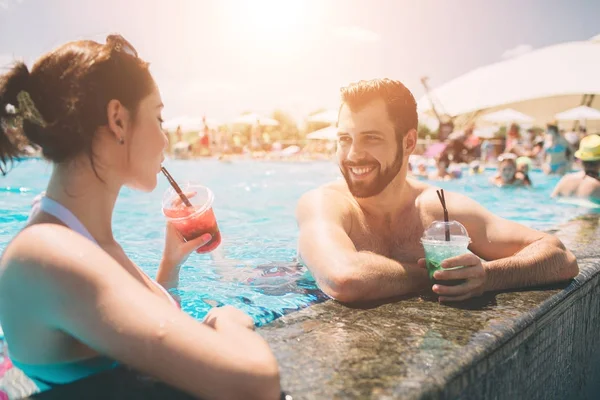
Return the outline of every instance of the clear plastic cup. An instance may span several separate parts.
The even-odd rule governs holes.
[[[175,190],[171,187],[163,194],[162,211],[168,221],[171,222],[186,241],[190,241],[199,237],[207,233],[211,234],[211,240],[206,244],[195,250],[199,253],[204,252],[209,252],[217,248],[221,242],[221,236],[213,209],[214,193],[208,188],[198,184],[187,183],[181,186],[182,191],[187,195],[192,207],[185,206],[180,197]]]
[[[435,271],[442,270],[441,263],[447,259],[469,253],[468,247],[471,241],[466,229],[462,224],[457,221],[434,221],[424,233],[421,242],[424,248],[427,269],[429,277],[434,284],[453,286],[464,283],[464,280],[439,280],[432,278]],[[450,234],[450,241],[446,241],[446,227],[448,227]],[[460,266],[448,269],[464,268]]]

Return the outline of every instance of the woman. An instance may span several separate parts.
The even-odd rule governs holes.
[[[448,171],[448,168],[450,164],[450,161],[447,153],[443,152],[436,158],[436,164],[437,170],[430,173],[427,179],[434,180],[440,180],[447,181],[451,180],[456,179],[456,176]]]
[[[529,174],[532,168],[532,164],[531,158],[523,156],[516,158],[517,175],[523,178],[523,183],[527,186],[532,186],[532,183]]]
[[[498,174],[490,179],[491,183],[498,187],[515,186],[528,186],[522,173],[517,171],[516,155],[512,153],[504,153],[498,157]]]
[[[413,175],[416,177],[423,178],[428,178],[429,172],[428,174],[427,168],[427,164],[425,160],[422,159],[417,162],[417,166],[416,171],[413,171]]]
[[[552,197],[572,197],[589,200],[591,203],[600,204],[600,135],[589,135],[581,140],[578,151],[575,152],[575,156],[580,159],[583,165],[583,171],[573,173],[565,175],[558,183],[553,192]]]
[[[552,124],[548,124],[545,137],[544,154],[544,161],[542,168],[545,174],[550,175],[550,174],[563,175],[569,171],[572,157],[572,152],[569,144],[560,133],[557,126]]]
[[[504,153],[514,153],[520,155],[521,151],[520,146],[520,142],[521,138],[519,125],[512,123],[507,133],[506,138],[505,149]]]
[[[280,393],[277,363],[264,340],[252,331],[253,321],[240,311],[227,307],[212,310],[202,324],[180,310],[167,291],[178,283],[180,265],[189,254],[211,238],[202,237],[186,243],[179,238],[173,226],[167,224],[165,248],[155,283],[128,258],[113,236],[111,222],[114,204],[123,185],[149,192],[155,188],[167,140],[161,128],[162,103],[159,92],[145,62],[138,58],[132,46],[120,36],[109,36],[105,45],[90,41],[71,42],[42,57],[29,72],[24,63],[18,63],[0,79],[0,168],[4,174],[11,159],[20,154],[14,137],[22,135],[41,148],[45,157],[53,163],[53,171],[46,193],[26,227],[9,243],[0,261],[0,319],[12,361],[43,390],[74,381],[123,363],[196,396],[209,399],[259,398],[276,399]]]

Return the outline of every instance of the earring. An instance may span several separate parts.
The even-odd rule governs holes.
[[[126,142],[125,141],[123,137],[120,137],[119,140],[119,144],[122,145]]]

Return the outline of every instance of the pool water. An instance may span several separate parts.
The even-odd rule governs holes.
[[[199,320],[214,306],[226,304],[235,306],[250,314],[258,325],[265,324],[282,315],[326,298],[317,288],[310,274],[296,262],[297,228],[294,215],[296,202],[303,193],[322,184],[340,178],[338,167],[333,162],[286,163],[242,161],[224,163],[214,160],[182,161],[168,160],[166,166],[177,181],[199,182],[211,188],[215,194],[214,208],[223,239],[222,246],[212,255],[191,254],[182,270],[179,290],[183,309]],[[590,210],[578,204],[561,204],[548,197],[559,178],[549,178],[538,172],[530,173],[534,188],[495,188],[487,182],[493,172],[489,170],[480,175],[466,176],[462,180],[438,183],[446,190],[461,192],[478,201],[494,213],[538,229],[548,229]],[[150,276],[155,276],[163,248],[164,232],[164,218],[161,212],[161,198],[169,183],[161,176],[157,190],[150,194],[124,189],[117,203],[113,220],[115,236],[130,257]],[[7,176],[0,179],[0,250],[4,249],[9,240],[21,229],[27,218],[32,199],[45,188],[51,171],[49,164],[40,160],[29,160],[17,164]]]

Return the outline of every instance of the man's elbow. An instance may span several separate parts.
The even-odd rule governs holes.
[[[579,274],[579,270],[577,260],[574,254],[564,246],[564,244],[557,237],[552,237],[553,244],[557,247],[560,252],[562,252],[563,258],[559,272],[559,277],[561,281],[565,280],[569,280],[575,278]]]
[[[321,281],[320,284],[321,289],[328,295],[334,299],[342,303],[355,303],[364,300],[360,284],[361,283],[359,277],[350,272],[343,272],[334,274]]]
[[[579,275],[579,270],[577,260],[575,256],[572,252],[568,250],[564,250],[566,254],[566,260],[565,265],[563,269],[564,275],[564,280],[569,280],[574,278]]]

